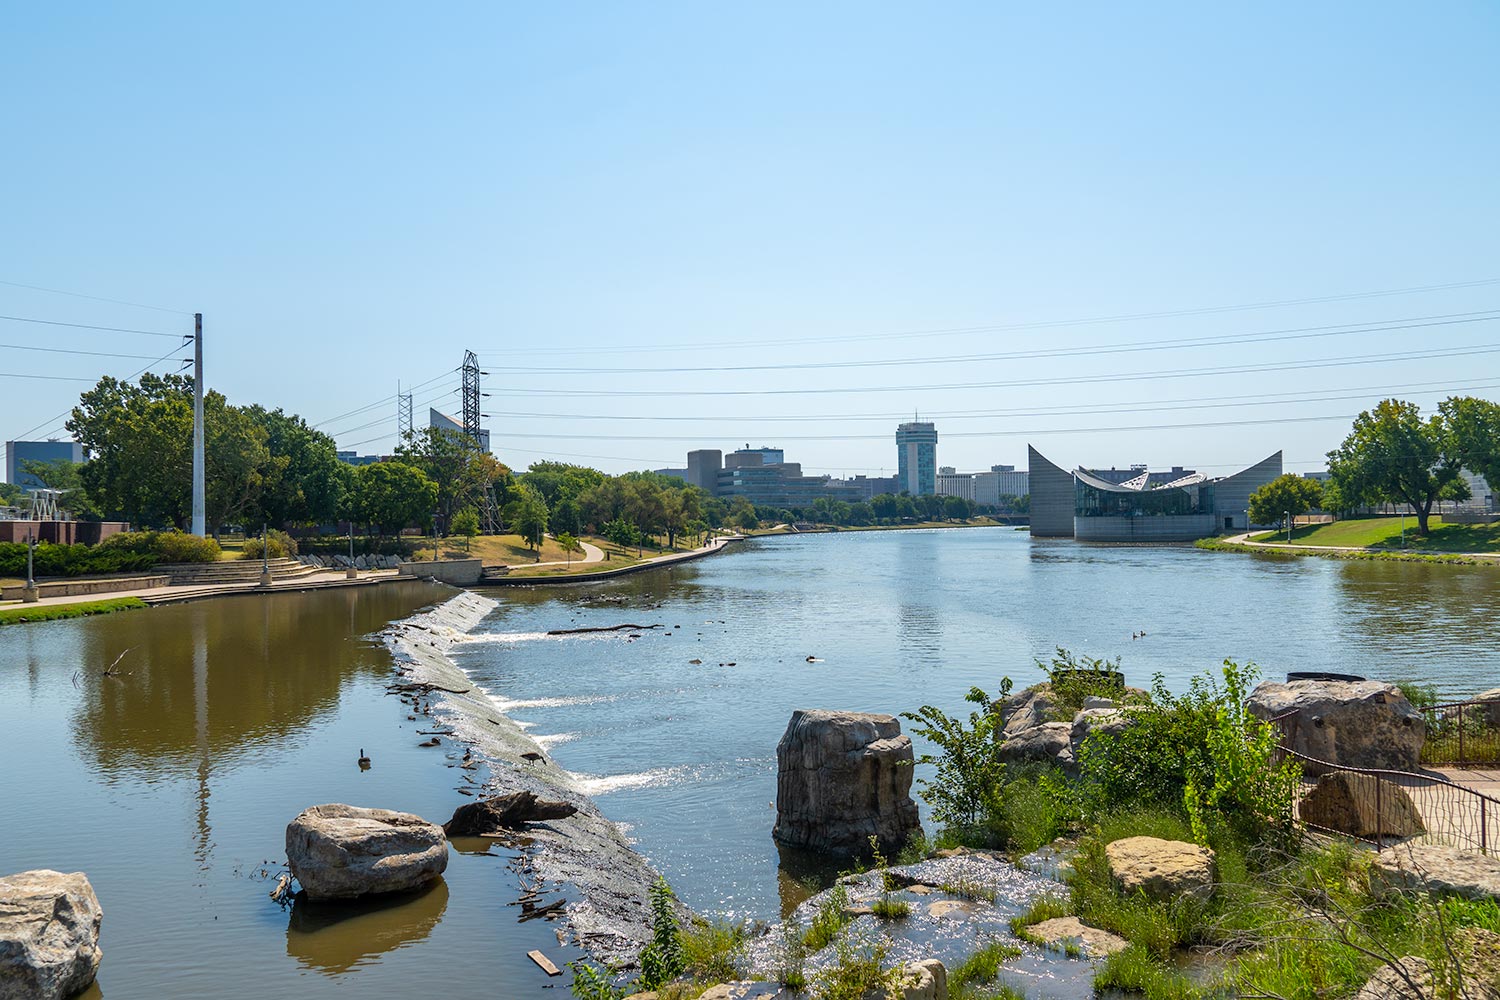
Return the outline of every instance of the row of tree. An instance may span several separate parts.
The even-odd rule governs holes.
[[[1470,500],[1470,487],[1462,474],[1464,469],[1482,476],[1492,488],[1500,486],[1500,404],[1472,397],[1451,397],[1440,403],[1437,412],[1424,418],[1418,405],[1390,398],[1358,416],[1342,445],[1328,453],[1329,478],[1323,483],[1287,474],[1253,492],[1250,498],[1250,518],[1253,523],[1272,524],[1286,514],[1294,516],[1316,508],[1341,515],[1382,504],[1407,505],[1415,513],[1418,535],[1428,535],[1430,518],[1437,502]]]

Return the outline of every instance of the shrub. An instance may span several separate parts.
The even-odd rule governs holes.
[[[803,942],[808,951],[817,952],[832,942],[843,928],[852,919],[847,915],[848,899],[847,887],[840,884],[833,887],[813,917],[808,928],[803,937]]]
[[[176,530],[127,532],[114,535],[100,543],[97,550],[150,556],[157,563],[211,563],[219,560],[221,552],[218,542],[211,538],[202,538]]]
[[[653,937],[640,954],[641,973],[636,984],[641,991],[652,991],[681,974],[685,967],[681,935],[673,908],[674,894],[664,879],[658,878],[648,891],[652,916]]]
[[[939,757],[924,753],[916,763],[936,765],[936,779],[920,779],[921,795],[933,808],[933,820],[963,833],[978,834],[986,811],[986,800],[1003,778],[1005,766],[999,755],[1000,741],[996,738],[1000,720],[986,692],[975,686],[964,699],[982,709],[970,713],[967,724],[933,706],[924,706],[916,713],[902,713],[904,718],[914,723],[912,731],[937,745],[943,751]]]
[[[686,967],[696,982],[710,985],[728,981],[738,978],[740,959],[744,951],[746,932],[744,923],[712,922],[698,921],[681,935],[682,956]]]
[[[1059,718],[1069,722],[1080,709],[1087,697],[1100,697],[1118,701],[1124,697],[1125,687],[1119,657],[1109,660],[1085,656],[1079,657],[1059,646],[1051,662],[1035,661],[1037,668],[1047,674],[1052,696]]]
[[[960,988],[977,983],[993,983],[998,975],[1000,965],[1007,960],[1017,957],[1021,954],[1020,949],[1008,943],[993,939],[953,968],[949,975],[949,988]]]
[[[887,947],[884,941],[858,948],[848,941],[839,941],[837,948],[836,962],[814,974],[813,982],[813,997],[817,1000],[862,1000],[867,994],[900,996],[900,985],[905,977],[902,969],[884,969]]]
[[[266,534],[266,547],[269,551],[269,558],[274,559],[292,558],[298,555],[298,544],[289,534],[278,529],[270,529]],[[258,537],[247,537],[243,544],[243,559],[262,559],[262,540]]]

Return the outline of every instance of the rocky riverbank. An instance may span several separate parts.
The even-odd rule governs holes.
[[[514,841],[529,854],[533,874],[564,886],[562,923],[570,940],[601,961],[632,963],[651,934],[646,890],[659,876],[579,788],[573,776],[559,767],[523,729],[497,710],[492,702],[454,663],[448,654],[497,604],[467,591],[432,609],[390,626],[381,634],[395,661],[396,681],[408,695],[419,695],[437,722],[453,733],[443,738],[466,746],[471,754],[489,767],[490,775],[481,794],[488,796],[530,791],[542,799],[564,801],[577,808],[572,816],[531,824]],[[455,807],[473,800],[455,799]]]

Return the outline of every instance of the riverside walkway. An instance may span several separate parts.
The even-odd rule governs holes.
[[[1454,556],[1472,559],[1494,561],[1500,560],[1500,555],[1493,553],[1463,552],[1435,552],[1418,549],[1396,549],[1343,546],[1316,545],[1279,542],[1259,542],[1250,540],[1251,533],[1242,533],[1237,535],[1227,536],[1222,539],[1225,544],[1240,545],[1250,548],[1293,553],[1326,552],[1333,553],[1363,553],[1420,556]]]

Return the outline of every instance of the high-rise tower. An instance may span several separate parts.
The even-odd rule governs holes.
[[[929,495],[936,493],[937,462],[936,457],[937,434],[934,423],[913,421],[899,425],[896,431],[896,441],[898,453],[898,469],[897,484],[899,489],[914,496]]]

